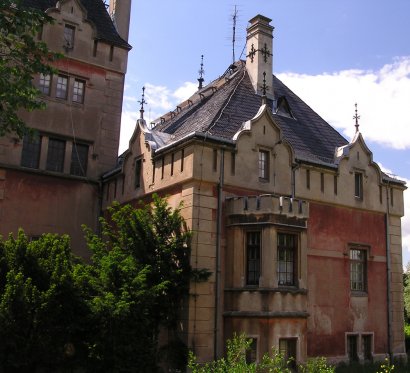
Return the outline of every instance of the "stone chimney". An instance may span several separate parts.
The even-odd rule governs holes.
[[[272,86],[273,80],[272,76],[273,68],[273,54],[272,50],[273,44],[273,33],[274,27],[270,25],[271,19],[268,18],[261,15],[257,15],[249,21],[250,24],[247,29],[247,42],[246,47],[247,51],[246,60],[246,68],[250,77],[255,92],[262,95],[264,83],[264,71],[265,75],[266,96],[273,99],[273,90]]]
[[[126,41],[128,41],[130,21],[131,5],[131,0],[110,0],[109,12],[112,19],[119,35]]]

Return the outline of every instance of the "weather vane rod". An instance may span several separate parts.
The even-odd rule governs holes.
[[[355,116],[354,114],[353,119],[355,119],[356,134],[358,131],[359,133],[359,124],[358,120],[360,119],[360,115],[358,115],[357,104],[356,102],[355,105]]]
[[[141,106],[140,107],[140,119],[143,119],[144,108],[144,104],[148,104],[147,103],[145,100],[145,86],[143,86],[142,89],[142,96],[141,100],[137,101],[139,102]]]

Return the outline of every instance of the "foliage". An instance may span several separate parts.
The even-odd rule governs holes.
[[[157,372],[158,357],[158,336],[160,327],[175,329],[179,311],[187,297],[191,278],[203,277],[204,271],[196,277],[189,264],[190,248],[190,233],[186,228],[179,209],[171,210],[164,200],[155,196],[153,205],[135,209],[128,205],[123,207],[116,205],[110,209],[107,219],[102,219],[103,239],[86,229],[88,244],[93,254],[91,263],[87,263],[71,255],[68,236],[44,235],[38,240],[30,242],[22,231],[5,241],[0,239],[0,372],[64,371],[68,369],[95,372]],[[180,340],[174,339],[165,351],[167,355],[174,354],[173,368],[182,368],[186,362],[187,349]]]
[[[51,23],[52,19],[42,11],[25,7],[22,0],[1,0],[0,5],[0,137],[13,131],[21,138],[28,129],[18,115],[19,109],[24,109],[29,111],[44,108],[45,104],[38,99],[39,92],[32,83],[33,76],[40,73],[45,74],[51,74],[53,70],[48,64],[60,56],[50,52],[45,43],[37,40],[37,35],[41,32],[43,25]]]
[[[307,361],[304,365],[300,365],[298,370],[302,373],[333,373],[335,372],[335,368],[334,366],[328,365],[326,359],[323,357],[315,357],[317,358],[312,358],[307,360]]]
[[[410,324],[410,263],[408,263],[406,267],[406,271],[403,273],[403,277],[404,297],[404,307],[405,321]]]
[[[377,373],[389,373],[394,371],[394,365],[391,365],[389,360],[387,357],[384,362],[384,363],[381,364],[380,369]]]
[[[0,241],[0,371],[15,372],[35,372],[38,367],[53,372],[61,365],[76,367],[85,355],[87,348],[83,342],[89,318],[88,308],[76,283],[76,270],[79,265],[70,252],[68,236],[44,235],[38,240],[29,242],[23,231],[19,231],[15,240],[11,235],[7,241]],[[71,355],[75,348],[75,357]]]
[[[192,371],[192,373],[217,373],[221,372],[228,373],[252,373],[257,372],[290,373],[291,371],[288,367],[288,362],[285,361],[283,356],[278,351],[274,350],[272,352],[272,356],[265,354],[260,363],[251,362],[247,362],[246,355],[246,351],[250,349],[252,340],[246,338],[244,334],[239,335],[234,335],[233,339],[227,341],[227,349],[226,358],[221,358],[215,361],[207,363],[203,365],[198,364],[192,351],[190,350],[188,366]]]
[[[95,294],[90,300],[90,306],[95,317],[96,333],[90,349],[95,371],[133,371],[137,365],[140,372],[155,372],[157,363],[156,351],[160,326],[174,329],[181,308],[189,290],[189,283],[193,273],[189,263],[190,249],[190,233],[186,228],[179,209],[172,210],[163,199],[154,196],[153,206],[147,206],[135,209],[129,205],[123,206],[115,205],[109,209],[109,219],[102,219],[103,239],[88,230],[87,235],[89,246],[93,253],[92,262],[88,275],[91,281],[85,284]]]

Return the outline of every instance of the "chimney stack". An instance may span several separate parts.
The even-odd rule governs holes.
[[[272,51],[273,45],[273,33],[274,27],[270,25],[271,19],[268,18],[261,15],[257,15],[249,21],[250,25],[247,29],[247,42],[246,47],[247,51],[246,60],[246,68],[250,77],[251,81],[256,93],[263,95],[263,88],[265,85],[266,91],[266,96],[273,99],[273,80],[272,76],[273,68],[273,55]],[[266,72],[264,84],[264,72]]]
[[[126,41],[128,41],[130,21],[131,5],[131,0],[110,0],[109,12],[117,31],[122,38]]]

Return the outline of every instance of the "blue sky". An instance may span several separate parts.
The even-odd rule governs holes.
[[[196,90],[201,58],[204,54],[205,84],[220,76],[232,61],[232,16],[236,4],[237,12],[235,59],[243,58],[247,21],[259,13],[271,18],[274,27],[273,72],[277,76],[326,120],[349,140],[354,134],[354,103],[358,103],[361,133],[373,154],[373,158],[383,169],[410,182],[410,23],[408,19],[410,12],[410,0],[394,0],[390,2],[383,0],[243,0],[232,1],[224,0],[157,0],[143,1],[133,0],[129,43],[134,47],[129,55],[123,111],[120,151],[125,150],[139,114],[139,103],[142,86],[146,87],[145,119],[152,120],[175,108],[180,101],[189,97]],[[406,216],[402,219],[404,264],[410,261],[410,191],[405,191]]]

